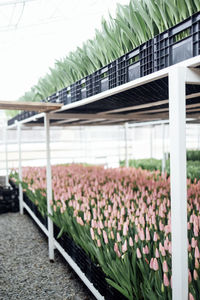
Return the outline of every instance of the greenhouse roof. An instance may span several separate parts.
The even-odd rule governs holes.
[[[169,118],[168,76],[170,71],[175,66],[171,66],[143,77],[106,91],[76,102],[62,106],[57,109],[49,113],[51,122],[51,125],[55,126],[100,125],[109,125],[120,124],[126,122],[140,122],[158,120],[164,120]],[[186,112],[188,118],[198,120],[200,109],[200,85],[197,84],[197,81],[192,82],[186,78]],[[187,71],[190,72],[192,67],[193,77],[195,73],[199,76],[200,55],[175,65],[180,66],[187,67]],[[39,126],[44,124],[44,114],[40,113],[19,122],[29,126]],[[49,107],[53,105],[48,103]],[[14,124],[9,127],[15,126]]]

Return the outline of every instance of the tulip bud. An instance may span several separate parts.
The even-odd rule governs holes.
[[[93,241],[95,239],[94,232],[93,228],[91,226],[90,231],[90,233]]]
[[[188,280],[190,284],[192,280],[192,278],[191,273],[189,269],[188,272]]]
[[[156,247],[155,254],[156,258],[159,258],[160,257],[158,249]]]
[[[135,237],[135,241],[137,244],[138,240],[138,235],[136,233]]]
[[[154,257],[153,266],[154,271],[157,271],[159,268],[158,262],[156,257],[155,259]]]
[[[139,260],[142,256],[140,251],[138,247],[136,251],[137,257]]]
[[[153,266],[154,258],[151,258],[150,263],[150,268],[153,269]]]
[[[133,247],[133,242],[132,237],[129,237],[129,246],[132,247]]]
[[[164,273],[163,278],[164,286],[168,287],[169,285],[169,281],[167,276],[166,273]]]
[[[199,249],[197,245],[195,248],[195,258],[198,258],[199,260],[200,256]]]
[[[198,269],[199,269],[199,264],[198,259],[195,259],[195,268]]]
[[[156,232],[154,232],[154,234],[153,241],[157,241],[158,240],[158,236]]]
[[[163,272],[168,272],[168,266],[166,261],[167,260],[163,261]]]
[[[189,295],[189,300],[195,300],[192,294],[190,292]]]
[[[122,246],[122,251],[124,254],[127,250],[127,240],[125,240],[124,244]]]
[[[197,246],[197,239],[196,241],[194,237],[192,237],[191,243],[191,247],[194,248]]]
[[[198,274],[196,270],[194,268],[193,274],[194,280],[197,280],[198,278]]]

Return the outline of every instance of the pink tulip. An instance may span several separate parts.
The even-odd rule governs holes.
[[[197,246],[197,240],[193,239],[195,238],[193,236],[191,242],[191,247],[194,248]]]
[[[136,251],[137,257],[139,260],[142,256],[140,251],[138,247]]]
[[[190,292],[189,295],[189,300],[195,300],[192,294]]]
[[[107,234],[105,230],[103,230],[103,236],[105,244],[108,244],[108,239]]]
[[[149,229],[150,228],[146,227],[146,241],[150,241],[150,234]]]
[[[158,235],[155,231],[154,233],[153,240],[155,243],[158,239]]]
[[[196,270],[194,268],[193,274],[194,280],[197,280],[198,278],[198,274]]]
[[[128,230],[128,224],[125,222],[123,226],[123,236],[127,236]]]
[[[122,246],[122,251],[124,254],[127,250],[127,240],[125,240],[124,244]]]
[[[138,235],[136,233],[135,237],[135,241],[137,244],[138,240]]]
[[[119,232],[117,232],[117,242],[121,242],[121,238]]]
[[[90,228],[90,233],[93,241],[95,238],[95,237],[93,228]]]
[[[192,280],[192,278],[191,273],[189,269],[188,272],[188,280],[190,284]]]
[[[154,257],[153,266],[154,271],[157,271],[159,268],[158,262],[156,257],[155,259]]]
[[[132,237],[129,237],[129,246],[132,247],[133,247],[133,241]]]
[[[158,249],[156,247],[155,254],[156,258],[159,258],[160,257]]]
[[[163,261],[163,272],[168,272],[168,266],[166,261],[167,260]]]
[[[144,230],[142,228],[139,233],[140,240],[143,241],[145,240]]]
[[[197,245],[195,248],[195,258],[198,258],[199,260],[200,256],[199,249]]]
[[[154,258],[151,258],[150,263],[150,268],[153,269]]]
[[[169,281],[167,276],[166,273],[164,273],[163,278],[164,286],[168,287],[169,285]]]
[[[101,242],[98,238],[97,240],[97,246],[100,247],[101,247]]]
[[[195,268],[198,269],[199,269],[199,264],[198,259],[195,259]]]
[[[145,249],[146,254],[149,254],[149,249],[147,245],[146,244]]]

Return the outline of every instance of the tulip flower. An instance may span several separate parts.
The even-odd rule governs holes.
[[[158,262],[156,257],[155,259],[154,257],[153,266],[154,271],[157,271],[159,268]]]
[[[189,294],[189,300],[195,300],[194,296],[190,293]]]
[[[169,285],[169,281],[167,276],[166,273],[164,273],[163,278],[163,280],[164,286],[168,287]]]
[[[136,251],[137,257],[139,260],[142,256],[140,251],[138,247]]]
[[[168,266],[166,260],[164,260],[163,263],[163,272],[166,272],[167,274],[168,270]]]
[[[170,192],[170,178],[162,177],[157,173],[129,168],[105,169],[101,167],[86,167],[76,164],[65,166],[52,166],[52,173],[53,200],[51,204],[53,214],[52,219],[69,233],[74,239],[76,243],[83,247],[105,271],[109,267],[109,276],[111,280],[125,290],[129,289],[135,299],[139,299],[133,292],[140,289],[140,284],[151,279],[152,286],[149,291],[155,293],[155,298],[159,298],[161,293],[169,292],[169,298],[171,291],[171,233],[171,205],[169,196]],[[199,251],[200,241],[199,235],[200,221],[200,180],[193,183],[188,181],[188,203],[187,207],[188,219],[188,237],[189,265],[188,276],[191,286],[189,299],[194,299],[193,295],[198,295],[199,275],[198,276],[200,255]],[[46,199],[46,168],[23,168],[23,182],[27,183],[27,188],[22,188],[32,195],[33,201],[46,215],[47,204]],[[141,277],[137,277],[138,286],[129,280],[135,272],[134,259],[136,254],[136,267],[141,269]],[[123,281],[116,277],[116,269],[121,271],[126,284],[123,286]],[[144,297],[149,298],[144,289]],[[122,270],[129,270],[129,273]]]

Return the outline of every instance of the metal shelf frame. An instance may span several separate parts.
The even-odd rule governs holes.
[[[179,299],[184,300],[188,300],[188,263],[187,240],[187,196],[186,173],[186,84],[195,85],[200,85],[200,69],[196,67],[200,66],[200,55],[193,58],[130,82],[86,99],[67,105],[56,111],[49,113],[43,113],[19,122],[8,127],[9,130],[17,126],[18,130],[19,156],[19,171],[20,179],[22,174],[21,163],[21,159],[20,134],[22,126],[44,126],[46,138],[46,156],[48,213],[51,214],[50,200],[52,199],[50,143],[49,134],[52,120],[56,123],[53,125],[63,124],[72,119],[76,120],[77,124],[88,125],[88,123],[80,123],[84,120],[90,121],[92,125],[109,124],[118,124],[137,119],[137,122],[146,121],[148,118],[143,118],[135,119],[135,115],[127,112],[135,107],[125,107],[102,113],[87,114],[83,113],[67,113],[67,111],[73,108],[78,108],[82,109],[85,105],[99,101],[103,99],[135,88],[162,78],[168,77],[168,85],[169,99],[162,100],[162,103],[169,103],[170,148],[171,190],[171,221],[172,243],[172,294],[173,300]],[[53,225],[51,219],[48,218],[49,259],[54,260],[54,249],[57,248],[60,252],[76,271],[76,267],[66,255],[54,239],[53,234]],[[97,299],[102,299],[101,295],[96,293],[83,277],[79,274],[80,278],[85,282]],[[26,207],[23,201],[23,196],[20,192],[20,213],[23,213],[23,208]],[[166,119],[169,117],[158,112],[158,119]],[[155,119],[149,113],[149,120]],[[198,117],[197,113],[191,118]],[[120,115],[115,114],[120,111]],[[37,120],[41,121],[38,124]]]

